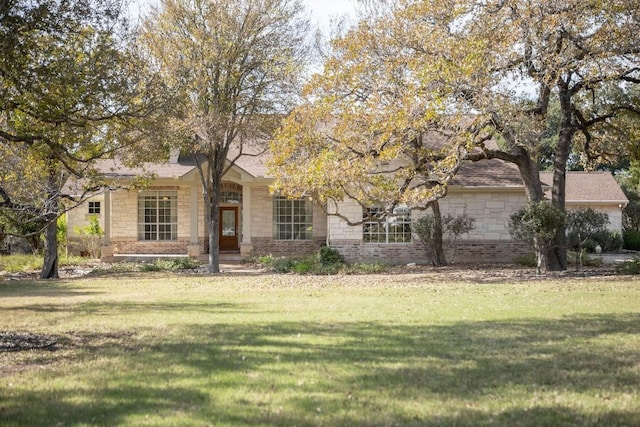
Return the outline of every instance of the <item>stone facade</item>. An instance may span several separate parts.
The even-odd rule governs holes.
[[[512,240],[508,230],[509,216],[527,202],[522,189],[485,191],[487,190],[462,191],[453,187],[447,197],[440,200],[441,214],[461,215],[466,214],[476,219],[475,228],[471,233],[461,236],[455,246],[455,262],[509,262],[531,251],[524,243]],[[328,219],[329,227],[329,244],[340,252],[347,262],[355,262],[372,261],[390,264],[419,263],[428,263],[423,248],[414,238],[412,243],[363,243],[363,227],[359,225],[350,226],[344,219],[333,216]],[[345,201],[336,206],[339,212],[353,222],[361,221],[363,215],[362,208],[354,202]],[[411,219],[416,220],[425,213],[413,210]],[[453,254],[449,254],[450,260]]]
[[[77,207],[66,212],[67,234],[67,249],[69,254],[76,255],[88,255],[91,249],[91,244],[88,244],[87,239],[81,236],[79,229],[89,224],[90,217],[95,215],[98,219],[99,226],[104,230],[104,202],[102,196],[97,196],[88,199]],[[98,202],[100,205],[100,213],[89,213],[89,202],[95,203]]]
[[[440,206],[442,214],[449,214],[456,216],[465,214],[476,219],[475,228],[469,234],[461,236],[460,240],[481,241],[493,241],[512,240],[507,226],[510,216],[528,202],[522,189],[504,190],[494,189],[490,191],[486,190],[464,191],[452,188],[449,192],[448,196],[440,200]]]
[[[228,183],[243,194],[242,203],[222,204],[238,208],[239,249],[243,258],[260,255],[293,256],[309,255],[325,244],[335,247],[348,262],[427,263],[423,248],[416,240],[406,243],[368,243],[363,240],[363,225],[350,225],[345,219],[334,216],[326,217],[320,206],[313,204],[313,238],[308,240],[278,240],[274,238],[273,199],[268,187],[271,181],[268,177],[248,174],[238,169],[230,171],[226,178]],[[142,241],[138,239],[138,191],[129,190],[112,191],[109,197],[101,194],[90,201],[101,201],[100,224],[108,233],[103,246],[103,258],[110,259],[118,255],[175,255],[202,258],[208,249],[208,236],[200,182],[195,173],[186,173],[180,168],[182,175],[168,175],[153,182],[148,190],[171,190],[177,192],[177,239],[173,241]],[[467,187],[452,184],[446,197],[440,200],[442,214],[460,215],[465,214],[476,219],[474,231],[460,237],[456,245],[456,262],[507,262],[532,251],[522,243],[513,241],[507,228],[511,214],[526,204],[524,189],[517,185],[497,187],[483,186],[474,181]],[[573,203],[567,202],[567,209],[590,207],[609,214],[611,230],[621,231],[622,210],[617,204]],[[67,213],[69,240],[76,243],[79,239],[74,227],[86,225],[89,217],[88,202]],[[327,208],[333,212],[334,208],[353,223],[361,222],[363,216],[362,207],[351,200]],[[412,220],[417,220],[424,211],[412,211]]]

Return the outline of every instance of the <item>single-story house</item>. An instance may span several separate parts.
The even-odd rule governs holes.
[[[312,253],[324,244],[334,247],[350,262],[363,261],[381,261],[389,263],[426,262],[423,250],[412,234],[411,224],[422,212],[402,210],[382,223],[366,223],[353,227],[341,218],[325,215],[319,205],[310,199],[291,200],[269,193],[271,181],[263,157],[241,157],[223,179],[220,210],[220,247],[222,261],[228,255],[245,258],[265,254],[294,256]],[[85,225],[90,215],[97,215],[104,232],[102,260],[113,261],[143,256],[188,256],[205,260],[209,250],[201,186],[197,168],[188,157],[173,156],[169,162],[143,165],[143,169],[157,177],[143,190],[127,190],[107,191],[93,197],[82,205],[68,212],[69,241],[77,239],[76,227]],[[529,251],[521,242],[512,240],[507,226],[510,215],[526,203],[525,191],[517,169],[511,164],[496,160],[484,160],[479,162],[464,164],[440,204],[442,213],[466,214],[476,219],[475,229],[457,241],[457,260],[464,262],[507,262]],[[622,210],[628,201],[610,173],[567,172],[567,208],[589,207],[609,213],[610,230],[622,231]],[[98,167],[113,182],[126,183],[134,179],[142,170],[128,168],[115,161],[104,161]],[[340,212],[354,221],[362,221],[364,211],[356,202],[344,201],[339,206]],[[551,175],[543,173],[541,177],[545,184],[551,184]]]

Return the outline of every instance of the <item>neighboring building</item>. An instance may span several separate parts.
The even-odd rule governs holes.
[[[426,262],[423,251],[411,234],[411,223],[423,213],[399,209],[397,214],[381,224],[376,222],[351,227],[341,218],[325,216],[320,206],[308,199],[292,200],[270,194],[269,189],[272,180],[267,174],[264,157],[241,157],[223,179],[220,210],[220,248],[222,253],[237,253],[244,258],[266,254],[296,256],[309,254],[326,244],[338,249],[347,261],[381,261],[389,263]],[[156,176],[145,190],[118,190],[97,195],[68,214],[68,229],[72,241],[74,227],[85,225],[89,215],[98,215],[105,234],[102,251],[103,261],[114,261],[140,256],[166,255],[187,256],[205,259],[209,250],[200,177],[193,162],[176,156],[166,163],[145,165],[140,169],[127,168],[114,161],[100,163],[100,170],[115,183],[125,184],[132,181],[143,170]],[[510,215],[526,203],[525,191],[516,167],[498,160],[485,160],[478,162],[465,164],[449,188],[447,197],[440,201],[442,213],[466,214],[476,219],[474,231],[460,238],[457,245],[457,262],[507,262],[529,251],[523,244],[512,240],[507,226]],[[605,173],[569,173],[567,183],[567,207],[590,207],[608,212],[611,222],[610,229],[621,231],[621,211],[627,201],[612,176]],[[340,212],[354,221],[361,221],[364,213],[358,203],[342,202]],[[543,173],[543,182],[550,184],[549,180]]]

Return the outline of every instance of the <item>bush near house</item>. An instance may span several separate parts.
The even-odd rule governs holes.
[[[623,248],[630,250],[640,250],[640,231],[635,229],[625,229],[623,233]]]
[[[337,250],[327,246],[323,246],[313,255],[305,258],[275,257],[271,255],[262,256],[257,258],[256,262],[262,265],[267,269],[274,272],[281,273],[312,274],[318,275],[347,274],[358,274],[381,273],[387,270],[389,266],[379,263],[359,263],[351,265],[347,265]]]
[[[104,232],[99,223],[99,219],[97,215],[93,214],[88,217],[88,224],[82,227],[74,226],[74,231],[78,234],[80,241],[80,255],[95,258],[99,258],[101,254],[102,237],[104,236]]]

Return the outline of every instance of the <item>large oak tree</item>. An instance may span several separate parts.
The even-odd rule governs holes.
[[[41,278],[54,278],[58,276],[56,220],[65,208],[81,202],[84,195],[100,187],[93,165],[95,159],[114,155],[144,137],[139,127],[141,119],[150,117],[159,101],[156,83],[147,73],[132,44],[121,3],[107,0],[7,0],[0,4],[0,114],[0,152],[2,159],[0,170],[0,208],[13,211],[32,221],[43,224],[45,237],[44,265]],[[70,179],[75,179],[75,185],[69,186]]]
[[[171,123],[173,135],[166,137],[172,146],[194,154],[202,183],[207,225],[209,236],[209,272],[219,272],[219,202],[222,178],[240,156],[261,153],[281,117],[289,111],[295,101],[304,73],[308,24],[303,14],[304,10],[299,0],[164,0],[145,20],[144,36],[151,60],[164,77],[167,84],[179,92],[179,101]]]
[[[298,160],[302,166],[279,170],[278,186],[298,190],[317,183],[316,191],[327,198],[359,195],[351,190],[337,194],[344,182],[349,189],[357,182],[389,201],[400,200],[417,205],[437,194],[415,180],[406,185],[408,177],[416,176],[421,163],[436,171],[441,169],[439,157],[418,155],[418,162],[412,161],[416,138],[435,130],[450,141],[445,171],[462,159],[500,159],[517,165],[530,202],[545,198],[538,167],[539,154],[553,136],[553,165],[552,202],[564,211],[566,163],[574,146],[595,158],[611,151],[604,149],[620,115],[635,109],[624,95],[640,82],[640,14],[635,1],[569,0],[565,1],[527,0],[400,0],[389,2],[370,2],[366,17],[354,30],[333,41],[333,51],[323,70],[307,87],[308,100],[289,120],[280,140],[287,151],[281,149],[277,167]],[[559,230],[555,242],[544,248],[550,269],[566,269],[564,230]],[[378,173],[376,165],[402,160],[392,170],[401,180],[372,180]],[[343,152],[366,160],[342,162]],[[338,179],[327,172],[338,170],[344,175]],[[620,96],[609,97],[613,86]],[[548,114],[553,105],[558,114]]]

